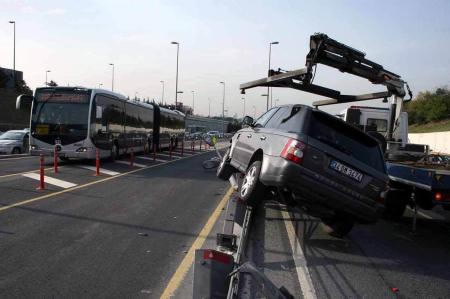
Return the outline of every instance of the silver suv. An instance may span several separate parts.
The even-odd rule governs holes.
[[[288,105],[272,108],[255,121],[250,117],[246,116],[243,123],[248,126],[240,130],[233,136],[230,147],[218,169],[217,176],[223,179],[228,179],[232,173],[237,172],[244,174],[239,190],[241,198],[251,205],[256,205],[261,199],[268,188],[273,189],[288,202],[293,202],[305,208],[307,212],[322,219],[333,231],[334,235],[341,237],[349,232],[355,222],[362,223],[376,222],[383,209],[383,200],[388,180],[385,164],[380,146],[376,140],[358,129],[331,115],[304,105]]]

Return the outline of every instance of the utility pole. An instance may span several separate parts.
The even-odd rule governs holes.
[[[10,24],[13,24],[14,29],[13,44],[13,74],[14,90],[16,87],[16,76],[15,59],[15,55],[16,49],[15,51],[16,45],[16,22],[14,21],[9,21]]]
[[[208,118],[210,118],[210,109],[211,101],[209,97],[208,99],[209,105],[208,114]]]
[[[48,70],[46,70],[45,83],[46,86],[48,86],[48,79],[47,74],[52,71]]]
[[[225,119],[224,112],[225,108],[224,110],[225,98],[225,82],[221,81],[220,84],[223,84],[223,93],[222,110],[222,117],[223,123],[222,128],[223,126],[223,131],[221,132],[225,133]]]
[[[194,113],[194,108],[195,110],[194,105],[195,105],[194,96],[195,91],[190,91],[192,92],[192,96],[193,104],[192,103],[193,115]]]
[[[179,43],[177,42],[171,42],[171,44],[173,44],[177,45],[177,51],[176,68],[176,86],[175,103],[175,110],[177,110],[177,103],[178,87],[178,71],[179,55]]]
[[[160,81],[161,84],[162,82],[162,94],[161,103],[164,103],[164,81]]]
[[[244,103],[243,116],[244,118],[245,116],[246,102],[246,101],[245,97],[240,98],[242,99]]]
[[[274,42],[269,43],[269,60],[268,73],[268,77],[270,76],[271,60],[271,49],[272,45],[275,45],[280,43],[276,41]],[[266,111],[270,110],[269,109],[269,102],[270,88],[268,85],[267,90],[267,100]]]
[[[114,63],[111,63],[108,65],[112,66],[112,91],[114,91],[114,73],[115,67]]]

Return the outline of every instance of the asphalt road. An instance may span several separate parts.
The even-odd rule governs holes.
[[[274,201],[267,201],[264,208],[259,208],[254,216],[247,255],[247,260],[251,261],[278,287],[284,286],[297,298],[305,297],[296,270],[296,263],[308,269],[315,295],[305,294],[310,298],[450,298],[450,213],[439,209],[435,211],[424,211],[419,214],[416,233],[412,233],[412,213],[409,209],[400,221],[395,222],[380,220],[376,225],[357,225],[346,238],[340,239],[329,236],[324,225],[317,219],[302,213],[299,209],[280,205]],[[302,249],[298,250],[290,246],[285,221],[293,223],[296,241]],[[242,298],[260,298],[261,288],[253,283],[245,291],[253,295]]]
[[[24,158],[13,160],[0,160],[0,248],[0,298],[93,297],[97,298],[124,297],[159,297],[192,243],[228,189],[228,183],[216,179],[215,173],[202,169],[201,162],[215,154],[204,153],[182,159],[171,159],[167,156],[158,155],[158,159],[173,160],[169,163],[136,158],[139,167],[118,163],[102,162],[102,168],[120,173],[114,176],[103,174],[99,177],[94,176],[94,171],[82,168],[86,163],[69,163],[60,168],[57,174],[47,171],[46,175],[77,185],[67,189],[48,184],[46,190],[36,190],[37,181],[19,173],[38,169],[36,158]]]
[[[39,181],[23,175],[30,172],[37,173],[38,164],[37,157],[0,160],[0,298],[70,297],[159,298],[175,278],[173,293],[175,298],[190,298],[192,293],[192,267],[188,258],[185,276],[177,275],[204,227],[221,204],[230,184],[216,179],[214,171],[205,171],[200,164],[215,153],[188,153],[183,159],[179,153],[170,158],[167,153],[158,154],[156,162],[149,157],[136,157],[134,166],[130,167],[128,157],[117,163],[102,161],[102,174],[95,177],[91,162],[62,163],[57,174],[53,173],[50,158],[46,165],[46,176],[72,184],[70,188],[59,183],[46,184],[46,190],[36,190]],[[252,221],[246,259],[253,262],[277,287],[284,286],[297,298],[450,298],[450,213],[439,209],[420,212],[415,233],[411,233],[412,213],[409,209],[402,220],[395,222],[380,220],[376,225],[357,225],[347,237],[339,239],[329,236],[320,221],[303,213],[297,208],[287,207],[271,199],[258,208]],[[208,235],[202,247],[215,248],[215,234],[222,228],[223,212]],[[304,283],[298,273],[298,267],[306,269],[315,293],[305,293]],[[243,298],[261,298],[261,287],[250,282]],[[301,249],[292,247],[292,236]],[[293,228],[291,233],[287,232],[289,225]]]

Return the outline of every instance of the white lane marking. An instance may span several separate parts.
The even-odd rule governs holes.
[[[101,174],[106,174],[112,176],[118,175],[121,173],[101,168],[99,169]],[[92,166],[80,165],[80,167],[86,169],[94,171],[96,171],[96,167]]]
[[[115,163],[123,164],[126,165],[130,166],[130,161],[128,161],[116,160]],[[133,166],[139,167],[142,168],[148,166],[146,165],[133,162]]]
[[[53,178],[48,176],[44,176],[44,182],[47,184],[49,184],[57,186],[65,189],[77,186],[77,184],[72,183],[65,181]],[[22,175],[31,179],[40,180],[40,174],[36,173],[27,173]]]
[[[146,160],[152,161],[154,160],[160,162],[169,162],[169,160],[157,159],[159,158],[154,159],[151,157],[138,156],[135,158]]]
[[[157,153],[157,156],[170,157],[170,155],[168,154]],[[172,155],[172,158],[178,159],[179,157]]]
[[[307,262],[302,248],[297,239],[294,227],[292,223],[291,218],[288,212],[282,211],[282,215],[284,219],[284,222],[290,243],[292,251],[292,255],[295,263],[298,280],[301,287],[302,292],[305,299],[316,299],[317,297],[311,277],[307,266]]]
[[[433,219],[434,218],[418,210],[417,213],[418,214],[425,218],[429,219]],[[413,209],[408,206],[407,209],[408,209],[412,212],[414,213],[414,209]]]

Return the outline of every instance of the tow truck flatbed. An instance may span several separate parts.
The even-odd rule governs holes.
[[[450,170],[443,167],[435,167],[435,169],[431,168],[434,165],[420,165],[416,163],[409,164],[398,162],[386,162],[387,171],[390,179],[396,185],[400,184],[404,187],[412,189],[416,188],[423,191],[419,193],[421,197],[417,199],[417,203],[423,208],[428,209],[436,205],[441,205],[450,207]]]

